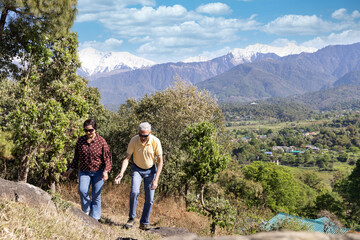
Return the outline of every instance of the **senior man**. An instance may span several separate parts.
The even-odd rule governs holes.
[[[138,135],[134,136],[129,142],[125,158],[122,163],[122,166],[120,172],[116,178],[114,183],[119,184],[129,163],[129,159],[133,154],[132,175],[131,174],[132,180],[130,196],[130,201],[129,218],[125,226],[127,228],[131,228],[135,223],[137,201],[139,195],[142,179],[144,179],[145,201],[142,214],[140,221],[140,229],[145,230],[149,230],[149,219],[153,203],[154,196],[162,169],[163,165],[162,150],[161,144],[159,139],[151,134],[151,125],[147,122],[142,122],[138,128]]]

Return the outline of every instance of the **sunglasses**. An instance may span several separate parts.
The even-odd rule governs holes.
[[[85,132],[92,132],[96,129],[84,129]]]
[[[139,136],[143,138],[146,138],[151,134],[143,135],[139,133]]]

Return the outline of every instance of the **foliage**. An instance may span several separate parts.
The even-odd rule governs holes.
[[[254,103],[228,102],[221,103],[221,108],[225,115],[226,121],[232,121],[250,119],[262,120],[265,119],[276,119],[280,121],[294,121],[298,120],[311,118],[316,113],[308,107],[304,105],[296,103],[292,103],[274,98],[272,101],[258,101]]]
[[[138,101],[131,99],[121,106],[118,112],[121,120],[120,128],[115,131],[116,138],[112,138],[117,141],[118,149],[115,150],[117,155],[123,157],[128,143],[131,137],[137,133],[137,127],[140,122],[148,121],[152,126],[152,133],[161,140],[164,156],[164,163],[166,167],[163,168],[159,189],[164,193],[184,192],[184,176],[183,172],[178,170],[183,168],[184,162],[186,158],[180,148],[180,135],[187,125],[206,120],[213,124],[220,132],[224,126],[221,111],[216,102],[206,91],[198,91],[196,87],[181,80],[176,80],[174,85],[161,92],[156,92],[149,96],[145,96]]]
[[[94,96],[88,94],[90,91],[85,80],[77,76],[76,69],[80,66],[77,57],[77,43],[75,34],[70,34],[60,39],[54,39],[50,36],[43,39],[45,40],[42,51],[47,52],[45,58],[29,55],[28,64],[28,75],[19,79],[17,87],[21,97],[15,100],[16,104],[14,111],[9,114],[8,119],[12,119],[8,127],[13,132],[14,142],[15,143],[14,154],[20,162],[19,176],[19,180],[23,181],[27,181],[29,170],[33,170],[32,176],[38,185],[42,185],[44,180],[49,184],[52,185],[59,180],[59,174],[65,171],[68,160],[71,157],[72,149],[74,142],[79,135],[79,128],[87,116],[89,108],[89,104],[98,101]],[[38,174],[43,177],[39,178]]]
[[[307,225],[306,224],[301,222],[296,219],[292,218],[287,218],[280,220],[275,224],[271,225],[271,230],[274,231],[279,231],[283,230],[292,231],[311,231],[311,228]]]
[[[10,76],[17,77],[23,66],[17,64],[13,62],[14,59],[24,61],[23,56],[37,48],[41,47],[44,35],[57,38],[62,36],[68,34],[75,18],[76,8],[76,0],[49,0],[45,1],[29,0],[0,0],[1,15],[0,24],[0,38],[1,42],[0,51],[1,55],[0,62],[0,78],[4,78]]]
[[[284,167],[275,165],[274,163],[266,162],[258,162],[258,161],[246,166],[242,170],[246,179],[261,183],[263,190],[263,199],[259,199],[274,212],[280,212],[293,213],[298,211],[307,205],[310,199],[306,199],[312,194],[306,186],[299,183],[290,172],[287,171]]]
[[[204,201],[205,188],[208,184],[212,183],[216,178],[220,171],[224,170],[229,161],[229,157],[221,153],[220,146],[216,143],[214,134],[215,132],[213,125],[208,122],[200,122],[200,123],[189,125],[180,136],[181,142],[181,148],[185,150],[189,157],[189,159],[184,166],[184,171],[189,182],[194,179],[194,183],[200,190],[199,200],[195,200],[188,199],[191,205],[190,210],[198,212],[211,217],[212,222],[211,229],[211,233],[214,234],[216,225],[221,227],[232,226],[234,211],[228,200],[218,197],[212,197],[211,195]]]
[[[359,191],[360,187],[360,162],[359,159],[356,163],[356,167],[355,167],[350,175],[346,178],[342,179],[335,183],[334,189],[342,195],[343,197],[346,204],[345,204],[348,215],[347,216],[347,222],[350,224],[358,223],[360,219],[359,215],[360,211],[360,195]]]

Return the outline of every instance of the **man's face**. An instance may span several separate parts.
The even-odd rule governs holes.
[[[145,143],[148,139],[151,132],[152,131],[146,130],[140,130],[139,133],[140,141],[143,143]]]

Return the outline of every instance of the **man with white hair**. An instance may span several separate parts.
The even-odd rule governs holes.
[[[125,158],[122,163],[122,166],[119,174],[115,179],[115,183],[119,184],[129,163],[129,159],[133,154],[132,175],[132,180],[130,196],[130,201],[129,218],[125,226],[127,228],[131,228],[135,223],[137,201],[139,195],[142,179],[144,179],[145,201],[142,214],[140,221],[140,229],[145,230],[149,230],[149,218],[152,208],[155,190],[158,186],[159,177],[163,166],[162,149],[161,144],[159,139],[151,134],[151,125],[147,122],[142,122],[138,128],[138,135],[134,136],[129,142]]]

